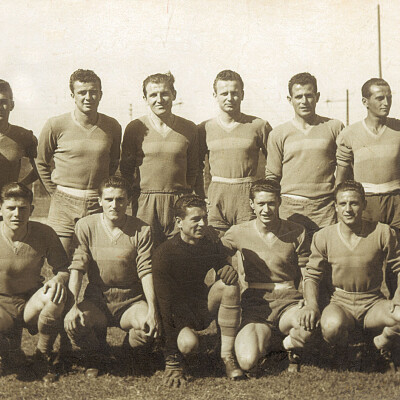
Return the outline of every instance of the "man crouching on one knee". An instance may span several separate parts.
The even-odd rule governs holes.
[[[45,368],[45,374],[43,378],[44,382],[53,382],[56,376],[52,368],[52,354],[53,346],[61,324],[61,315],[63,311],[66,299],[66,286],[69,276],[68,269],[69,261],[60,241],[53,229],[46,225],[29,220],[33,207],[32,203],[33,197],[33,192],[21,183],[9,183],[2,187],[0,198],[2,218],[0,225],[0,369],[3,369],[16,355],[20,349],[10,349],[7,335],[17,324],[26,326],[31,333],[38,332],[39,338],[34,358],[39,363]],[[41,272],[45,259],[52,268],[55,276],[42,286],[43,279]]]
[[[144,351],[143,345],[152,343],[153,338],[158,337],[158,319],[154,295],[151,259],[153,244],[150,226],[139,219],[125,214],[131,197],[131,190],[128,182],[123,178],[112,176],[101,183],[99,189],[99,202],[104,212],[85,217],[78,221],[75,230],[79,245],[74,254],[71,266],[71,276],[69,287],[75,299],[75,303],[65,317],[64,325],[73,345],[84,351],[87,363],[86,376],[95,378],[101,366],[101,355],[110,355],[106,340],[107,326],[116,326],[128,332],[124,342],[134,349],[135,358]],[[77,304],[84,272],[88,274],[88,282],[82,303]]]
[[[272,333],[277,331],[286,336],[283,342],[284,348],[288,351],[289,365],[289,371],[298,371],[300,361],[300,350],[310,338],[311,334],[302,328],[298,322],[298,317],[302,303],[302,294],[295,288],[301,276],[301,268],[306,266],[309,254],[309,245],[304,227],[296,223],[279,218],[280,194],[280,186],[274,180],[262,180],[253,183],[250,192],[250,205],[254,211],[257,219],[231,227],[222,239],[227,252],[232,255],[238,250],[241,254],[245,281],[249,287],[242,294],[241,304],[242,310],[242,327],[237,336],[235,343],[236,355],[240,366],[243,370],[250,371],[250,375],[256,375],[258,363],[266,354],[271,342]]]
[[[153,259],[153,268],[155,291],[160,309],[164,331],[166,338],[164,383],[168,386],[180,387],[186,383],[182,357],[197,350],[199,343],[196,331],[205,329],[216,316],[221,333],[221,357],[224,362],[227,376],[232,379],[242,378],[243,373],[237,364],[233,351],[240,315],[238,276],[233,267],[227,264],[224,250],[216,232],[207,224],[207,209],[205,201],[196,195],[187,194],[177,200],[174,207],[176,221],[179,232],[175,237],[163,243],[156,249]],[[208,289],[204,282],[207,272],[214,267],[219,279]]]
[[[304,292],[306,303],[299,321],[306,330],[313,330],[320,319],[322,333],[325,341],[335,347],[335,356],[345,360],[348,335],[357,327],[381,333],[374,337],[374,344],[393,368],[390,351],[394,341],[400,334],[400,286],[399,284],[392,300],[387,300],[380,290],[383,278],[383,265],[386,261],[388,266],[399,278],[400,264],[400,252],[396,232],[388,225],[378,222],[371,222],[363,219],[363,212],[366,206],[365,193],[362,184],[354,181],[344,181],[335,188],[335,199],[338,223],[324,228],[314,235],[312,246],[312,253],[306,268]],[[334,289],[329,305],[323,311],[321,316],[317,303],[319,284],[324,273],[331,273]]]

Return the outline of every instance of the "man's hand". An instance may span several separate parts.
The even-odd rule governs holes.
[[[80,326],[85,326],[85,318],[84,313],[80,310],[76,304],[75,304],[66,315],[64,319],[64,327],[67,333],[69,333],[76,334],[79,329]]]
[[[230,265],[226,265],[219,270],[218,270],[217,274],[225,285],[233,285],[237,283],[238,279],[238,275],[234,268]]]
[[[160,325],[159,320],[158,313],[154,310],[149,309],[148,313],[146,317],[146,320],[142,329],[146,334],[148,336],[155,338],[159,336],[159,330]]]
[[[301,326],[307,331],[311,331],[320,325],[319,324],[321,315],[319,310],[318,307],[312,307],[305,305],[300,309],[299,314],[298,321],[300,325]]]
[[[56,304],[60,304],[64,302],[66,298],[66,289],[64,283],[55,277],[53,277],[53,278],[46,282],[43,287],[43,293],[45,294],[49,292],[50,294],[51,292],[51,301]]]
[[[181,387],[182,388],[187,386],[187,380],[183,371],[183,369],[179,360],[179,356],[177,355],[175,356],[171,356],[167,357],[165,369],[163,377],[163,384],[168,387],[177,388]]]

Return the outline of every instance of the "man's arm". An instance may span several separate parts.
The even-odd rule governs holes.
[[[43,128],[41,133],[39,137],[38,146],[38,156],[36,162],[38,172],[41,179],[48,193],[53,194],[55,191],[57,186],[51,179],[51,161],[53,157],[54,153],[57,148],[57,141],[55,135],[53,134],[50,120],[48,120]]]
[[[337,139],[337,147],[336,156],[337,166],[335,186],[342,182],[349,179],[354,179],[353,170],[354,156],[351,143],[348,137],[351,135],[351,131],[347,128],[340,133]]]
[[[189,187],[194,190],[198,173],[199,167],[199,152],[198,135],[197,128],[194,124],[193,128],[194,134],[192,139],[189,143],[187,151],[187,169],[186,180]]]
[[[198,172],[194,189],[196,194],[205,199],[207,196],[205,192],[205,178],[209,184],[210,177],[205,175],[206,171],[210,172],[209,171],[208,157],[207,158],[208,151],[206,141],[206,136],[205,123],[203,122],[202,124],[198,125],[197,130],[198,128],[198,144],[199,152],[198,157],[199,165]],[[206,163],[208,164],[207,166],[208,168],[206,168]]]
[[[122,135],[122,130],[121,126],[117,123],[116,122],[115,132],[113,132],[113,142],[110,151],[110,157],[109,174],[110,176],[114,175],[118,168],[120,156],[121,139]]]
[[[267,158],[268,151],[267,147],[268,139],[269,135],[272,130],[272,128],[270,124],[266,121],[262,128],[261,133],[260,141],[259,146],[265,158],[266,160]]]
[[[32,170],[19,182],[25,185],[29,185],[38,179],[39,176],[37,170],[36,165],[34,160],[37,156],[37,150],[38,142],[36,138],[30,130],[30,137],[29,141],[30,143],[26,146],[25,151],[25,155],[29,160],[32,167]]]
[[[267,153],[268,153],[266,166],[265,169],[265,175],[266,179],[276,180],[274,181],[280,182],[282,175],[283,148],[283,145],[279,142],[278,134],[276,130],[272,130],[268,136],[267,147]]]
[[[122,176],[126,179],[132,184],[134,183],[134,179],[136,171],[136,149],[134,137],[134,121],[132,121],[126,127],[122,142],[121,150],[120,171]]]

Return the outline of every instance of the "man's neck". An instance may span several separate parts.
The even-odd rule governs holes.
[[[103,218],[104,222],[111,232],[115,229],[121,229],[125,224],[127,219],[127,215],[125,214],[123,218],[119,219],[120,220],[113,221],[109,219],[103,214]]]
[[[233,113],[227,113],[221,110],[218,116],[221,122],[224,124],[228,125],[239,122],[241,120],[242,114],[240,110],[236,111]]]
[[[369,114],[368,114],[364,121],[367,126],[372,132],[377,133],[378,133],[381,128],[386,125],[387,117],[379,117]]]
[[[189,237],[186,235],[181,231],[180,232],[180,236],[182,240],[183,241],[188,244],[192,245],[196,245],[198,244],[200,239]]]
[[[159,116],[155,114],[152,112],[150,112],[150,117],[157,128],[163,128],[167,126],[171,128],[173,125],[175,117],[173,113],[164,113],[163,115]]]
[[[11,229],[4,224],[4,222],[2,222],[1,227],[3,233],[5,237],[9,240],[14,242],[17,241],[21,241],[26,235],[28,231],[28,224],[15,230]]]
[[[313,114],[313,115],[306,118],[304,118],[300,116],[297,114],[295,114],[294,119],[295,123],[302,129],[306,129],[310,127],[315,125],[317,120],[317,114]]]
[[[263,234],[273,233],[276,236],[280,228],[281,223],[281,219],[277,219],[267,224],[262,223],[257,217],[256,221],[256,225],[258,230]]]
[[[361,233],[362,229],[362,221],[354,225],[350,226],[340,221],[339,222],[339,228],[342,234],[345,238],[350,238],[353,236],[357,236]]]
[[[0,133],[4,133],[8,130],[9,126],[9,125],[8,121],[1,121],[0,124]]]
[[[77,122],[83,126],[86,127],[91,127],[93,126],[97,123],[99,115],[97,111],[92,111],[89,113],[82,113],[80,110],[76,109],[74,111],[74,116]]]

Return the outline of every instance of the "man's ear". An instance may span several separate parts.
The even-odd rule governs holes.
[[[34,210],[34,206],[35,205],[31,204],[30,209],[30,216],[31,216]]]
[[[101,207],[102,207],[102,202],[101,197],[98,197],[98,202]]]
[[[316,102],[317,104],[320,98],[320,92],[317,92],[316,95]]]
[[[292,104],[292,97],[288,95],[287,98],[287,100],[291,106]]]
[[[368,109],[368,98],[364,97],[362,97],[362,103],[364,106],[364,107]]]
[[[254,208],[254,203],[252,199],[249,199],[249,203],[251,208],[254,210],[255,206]]]
[[[176,225],[179,227],[177,228],[181,228],[182,222],[182,218],[180,217],[175,217]]]
[[[10,111],[12,111],[14,109],[15,105],[14,101],[12,100],[11,99],[11,104]]]

